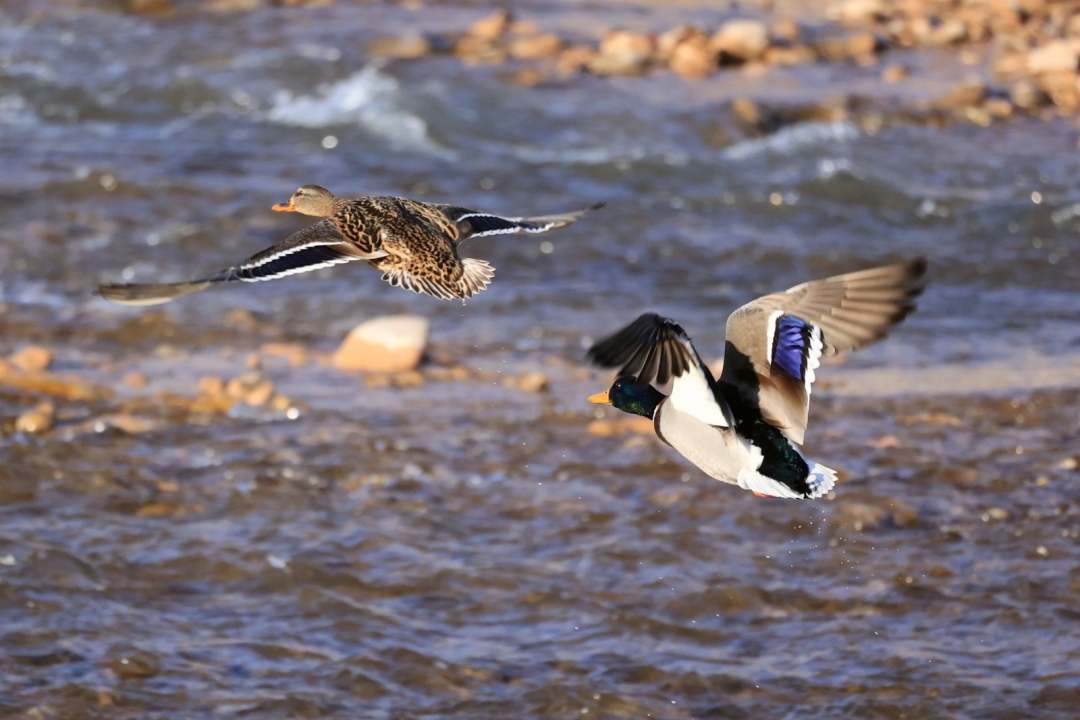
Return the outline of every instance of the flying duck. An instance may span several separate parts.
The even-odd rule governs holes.
[[[459,257],[459,246],[464,240],[491,235],[517,233],[540,233],[572,224],[588,210],[539,217],[504,217],[490,213],[397,197],[367,196],[341,199],[318,185],[304,185],[294,192],[288,203],[278,203],[271,209],[322,218],[319,222],[296,232],[283,241],[248,258],[244,262],[199,279],[172,283],[106,284],[99,286],[99,293],[108,300],[127,305],[155,305],[223,283],[266,281],[348,262],[366,261],[382,273],[382,279],[394,286],[448,300],[469,298],[485,289],[493,277],[495,268],[482,259]]]
[[[860,348],[883,337],[914,309],[914,299],[923,291],[926,261],[918,259],[803,283],[784,291],[763,296],[735,310],[727,319],[723,369],[716,381],[680,324],[654,313],[643,314],[624,328],[589,348],[588,359],[600,366],[620,369],[610,389],[589,397],[590,403],[610,404],[623,411],[651,418],[658,437],[711,477],[764,496],[787,498],[820,498],[835,486],[836,471],[806,458],[800,450],[807,425],[810,394],[821,357]]]

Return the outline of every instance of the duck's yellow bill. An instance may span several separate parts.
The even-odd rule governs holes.
[[[610,405],[611,401],[607,390],[605,390],[592,395],[587,398],[590,403],[597,404]]]
[[[278,203],[278,204],[273,205],[271,209],[276,212],[294,212],[294,208],[292,207],[291,203],[287,204]]]

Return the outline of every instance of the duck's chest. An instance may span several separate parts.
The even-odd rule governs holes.
[[[362,252],[371,253],[382,249],[382,241],[378,219],[375,214],[366,209],[349,205],[335,213],[331,218],[343,238],[357,246]]]
[[[669,401],[658,406],[653,419],[657,435],[680,454],[709,476],[725,482],[736,483],[740,470],[756,470],[762,462],[761,452],[731,428],[709,425],[696,418],[673,407]]]

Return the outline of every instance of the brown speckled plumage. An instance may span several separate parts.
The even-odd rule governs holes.
[[[247,261],[204,278],[178,283],[123,284],[101,285],[99,291],[103,297],[122,304],[139,305],[157,304],[225,282],[251,282],[269,280],[351,261],[366,261],[382,273],[382,279],[392,285],[443,299],[466,299],[485,289],[494,275],[494,268],[484,260],[459,257],[459,243],[472,237],[523,232],[538,233],[568,225],[578,219],[586,210],[557,215],[525,218],[509,218],[463,208],[389,196],[335,197],[323,187],[308,185],[298,189],[287,204],[274,205],[275,211],[296,212],[322,218],[321,222],[292,234],[284,241],[251,257]]]

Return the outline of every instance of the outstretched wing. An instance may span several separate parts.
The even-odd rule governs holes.
[[[716,393],[716,383],[685,331],[674,321],[654,313],[645,313],[624,328],[593,345],[588,352],[589,360],[603,367],[619,368],[619,375],[652,384],[660,389],[671,381],[669,400],[674,407],[710,425],[730,427],[732,422],[728,407]]]
[[[458,232],[458,240],[499,234],[530,233],[541,233],[566,226],[576,221],[587,212],[602,207],[605,203],[597,203],[585,209],[554,215],[527,217],[505,217],[490,213],[458,207],[442,205],[437,207],[456,225]]]
[[[99,293],[108,300],[126,305],[149,305],[163,303],[178,297],[203,290],[215,284],[234,282],[256,282],[276,279],[349,262],[382,257],[386,253],[364,254],[340,235],[335,225],[329,220],[322,221],[294,233],[283,241],[252,256],[243,262],[206,277],[190,281],[171,283],[108,284],[99,286]]]
[[[743,396],[755,396],[763,417],[797,443],[802,444],[808,417],[809,397],[821,356],[858,349],[881,338],[915,308],[914,299],[924,288],[925,260],[919,259],[905,263],[878,267],[800,284],[785,291],[764,296],[739,308],[728,317],[726,350],[720,384],[731,387]]]
[[[354,245],[343,238],[332,221],[324,220],[296,232],[282,242],[255,254],[241,264],[227,269],[218,274],[224,282],[237,280],[247,282],[266,281],[358,260],[368,260],[384,256],[383,252],[365,254],[358,251]]]

